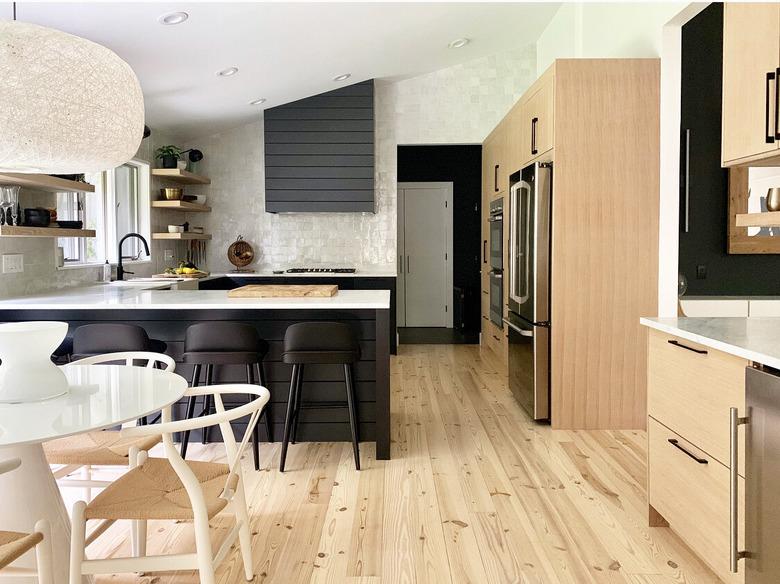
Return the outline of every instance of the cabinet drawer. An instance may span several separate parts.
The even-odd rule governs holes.
[[[729,572],[729,469],[651,417],[648,421],[649,477],[648,494],[650,504],[669,522],[670,526],[693,551],[710,566],[723,581],[732,584],[744,584],[744,562],[740,562],[738,575]],[[740,549],[744,549],[744,503],[745,481],[740,477],[738,487],[740,496],[739,513],[739,532]],[[692,456],[707,460],[706,464],[697,462]],[[677,447],[668,441],[676,440]]]
[[[650,329],[648,348],[648,414],[696,445],[723,464],[729,464],[729,407],[737,407],[740,415],[745,416],[745,370],[749,361]],[[739,473],[744,477],[744,433],[740,433]]]

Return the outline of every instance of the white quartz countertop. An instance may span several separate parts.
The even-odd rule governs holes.
[[[654,329],[689,340],[695,343],[766,365],[780,369],[780,318],[772,317],[749,318],[737,317],[703,317],[699,318],[640,318],[641,324]]]
[[[45,294],[0,300],[0,310],[61,310],[86,309],[90,310],[109,309],[164,309],[177,310],[210,309],[390,309],[390,290],[340,290],[335,296],[327,298],[228,298],[227,291],[209,290],[146,290],[133,287],[94,286],[59,290]]]

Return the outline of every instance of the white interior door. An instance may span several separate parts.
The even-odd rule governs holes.
[[[399,211],[403,213],[399,218],[399,231],[403,222],[403,237],[398,240],[403,246],[402,262],[405,318],[401,321],[407,327],[452,327],[453,322],[451,305],[452,287],[452,183],[401,183],[399,187]]]

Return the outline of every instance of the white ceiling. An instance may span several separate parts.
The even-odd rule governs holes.
[[[111,48],[131,65],[139,77],[145,96],[147,124],[183,138],[200,136],[256,119],[260,108],[271,107],[367,79],[407,77],[457,64],[471,59],[534,43],[561,4],[557,3],[315,3],[77,2],[18,2],[17,19],[60,29],[92,40]],[[186,11],[190,19],[176,27],[157,24],[158,16],[173,11]],[[465,48],[449,49],[447,43],[463,36],[472,40]],[[239,67],[239,74],[226,78],[217,77],[216,72],[231,66]],[[0,18],[10,18],[11,3],[1,2]],[[347,71],[353,75],[347,82],[335,83],[332,78]],[[268,99],[262,106],[249,106],[248,102],[261,96]]]

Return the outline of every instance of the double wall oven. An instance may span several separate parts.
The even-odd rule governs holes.
[[[509,329],[509,379],[510,389],[521,406],[536,420],[548,420],[550,416],[550,272],[552,163],[535,163],[510,176],[510,227],[508,319],[503,320]]]
[[[489,231],[490,246],[489,261],[490,265],[489,280],[489,294],[490,320],[500,328],[503,328],[503,280],[504,276],[503,263],[503,198],[499,198],[490,202]]]

